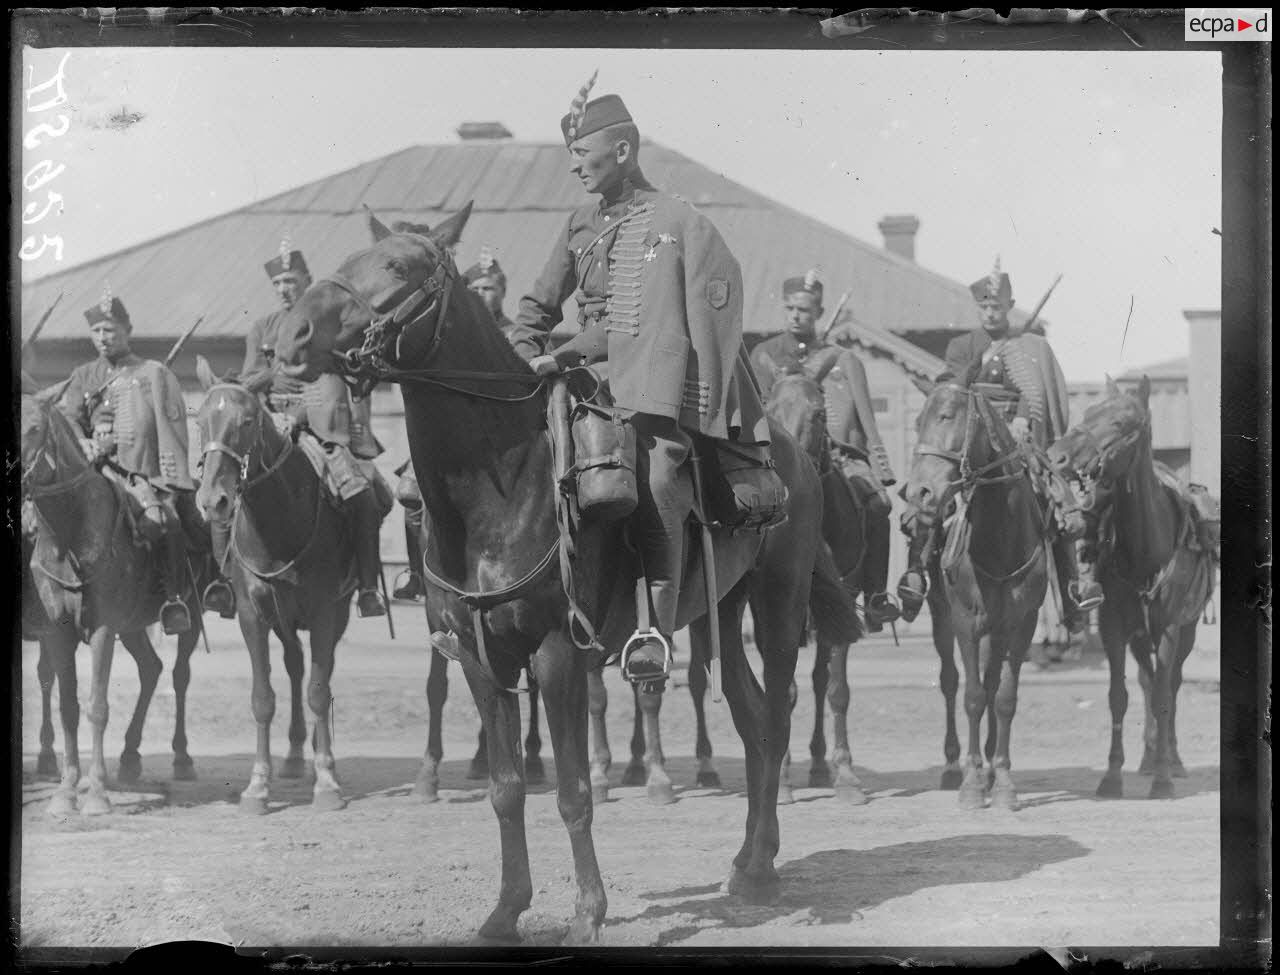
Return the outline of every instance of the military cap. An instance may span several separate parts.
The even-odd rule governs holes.
[[[109,284],[104,287],[102,299],[95,305],[85,310],[84,315],[90,326],[102,321],[110,321],[131,327],[131,322],[125,307],[118,297],[113,297]]]
[[[970,290],[977,302],[989,299],[994,299],[1004,302],[1012,302],[1012,291],[1009,275],[1001,271],[999,257],[997,256],[992,272],[970,285]]]
[[[293,271],[305,274],[309,274],[302,252],[293,248],[287,235],[281,242],[277,256],[265,263],[264,267],[269,278],[274,278],[288,271]]]
[[[465,283],[469,285],[475,281],[484,278],[494,278],[505,286],[506,280],[505,273],[489,248],[485,246],[481,250],[478,260],[463,273]]]
[[[572,103],[570,111],[561,120],[562,132],[567,146],[578,139],[610,126],[634,122],[619,95],[606,95],[588,102],[587,96],[596,79],[597,70],[582,87]]]
[[[823,297],[823,283],[818,279],[816,270],[811,269],[802,276],[790,277],[784,280],[782,288],[783,297],[798,292],[806,292],[812,294],[821,302]]]

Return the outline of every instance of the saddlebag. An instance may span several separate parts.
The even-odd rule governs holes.
[[[567,475],[577,496],[578,508],[582,518],[606,522],[625,518],[634,511],[638,503],[636,472],[636,433],[634,427],[618,411],[582,399],[573,406],[570,422],[574,462]]]

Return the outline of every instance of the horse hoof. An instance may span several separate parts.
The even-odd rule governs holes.
[[[1123,779],[1118,775],[1113,776],[1107,775],[1101,781],[1096,792],[1097,797],[1102,798],[1123,798]]]
[[[495,913],[498,917],[490,917],[481,928],[473,940],[473,945],[481,947],[508,946],[518,945],[522,942],[516,926],[516,913],[499,908]]]
[[[968,810],[980,810],[985,808],[986,802],[986,797],[984,791],[979,788],[964,788],[962,787],[958,793],[958,801],[961,808]]]
[[[299,757],[285,759],[280,773],[280,777],[286,779],[299,779],[304,777],[306,773],[306,759]]]
[[[43,753],[38,758],[36,766],[36,777],[43,779],[52,779],[57,780],[60,776],[56,756],[51,753]]]
[[[239,808],[241,812],[247,815],[253,815],[258,816],[265,815],[268,811],[267,800],[267,796],[254,796],[242,794],[239,800]]]
[[[628,765],[624,773],[621,784],[624,786],[639,786],[645,784],[647,776],[645,766],[641,763],[633,763]]]
[[[1171,767],[1171,775],[1175,778],[1186,778],[1190,776],[1182,762],[1174,762]]]
[[[601,940],[601,932],[600,925],[588,918],[576,918],[571,924],[561,944],[565,946],[574,946],[599,944]]]
[[[669,782],[650,783],[646,790],[647,799],[652,805],[665,805],[674,803],[676,799],[673,787]]]
[[[792,787],[788,785],[780,785],[778,790],[777,799],[777,805],[786,805],[793,804],[795,800]]]
[[[415,783],[410,795],[424,804],[429,804],[439,801],[438,788],[434,783],[429,783],[420,780]]]
[[[852,784],[844,784],[835,786],[835,797],[844,804],[858,806],[869,803],[869,798],[860,786]]]
[[[80,811],[82,816],[91,817],[105,815],[111,813],[112,807],[110,800],[104,795],[99,795],[89,792],[80,803]]]
[[[945,769],[942,775],[940,785],[940,789],[946,791],[951,791],[959,789],[963,780],[963,773],[958,769]]]
[[[141,777],[142,764],[140,756],[135,754],[121,755],[117,775],[117,780],[122,783],[129,784],[137,783]]]
[[[715,770],[697,772],[696,778],[696,786],[704,788],[722,788],[721,778]]]
[[[1021,807],[1015,790],[1011,788],[1001,788],[993,791],[991,795],[991,807],[1008,811],[1016,811]]]
[[[1155,767],[1154,759],[1150,752],[1145,752],[1138,770],[1141,775],[1154,775]]]
[[[725,887],[726,893],[738,898],[748,905],[765,906],[776,904],[780,897],[781,882],[775,871],[764,877],[753,877],[734,865]]]
[[[312,809],[317,812],[330,812],[339,811],[345,808],[347,803],[337,790],[324,789],[316,791],[313,796]]]
[[[486,761],[473,759],[470,765],[466,776],[468,780],[487,780],[489,777],[489,769]]]
[[[810,769],[808,780],[809,787],[814,788],[830,788],[833,784],[831,773],[829,767],[814,767]]]
[[[76,795],[72,792],[65,793],[60,792],[54,794],[50,801],[48,808],[48,813],[51,817],[61,819],[73,815],[77,810]]]
[[[608,802],[609,792],[609,786],[606,784],[592,784],[592,800],[593,806],[597,806],[602,805]]]
[[[1160,779],[1158,778],[1153,781],[1149,795],[1150,799],[1173,799],[1175,794],[1172,779]]]
[[[525,776],[527,784],[544,784],[546,781],[546,775],[544,765],[540,758],[526,758],[525,767]]]
[[[193,762],[189,757],[183,761],[175,761],[173,768],[173,779],[177,781],[195,781],[199,779]]]

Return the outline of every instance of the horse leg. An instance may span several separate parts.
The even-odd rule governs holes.
[[[608,774],[611,764],[611,757],[605,719],[607,708],[607,690],[604,684],[602,668],[594,667],[587,671],[588,705],[594,747],[590,770],[593,804],[602,804],[608,800]]]
[[[438,769],[443,756],[442,741],[442,722],[444,706],[447,698],[448,682],[447,672],[448,659],[433,649],[429,653],[430,661],[425,690],[428,708],[428,739],[423,761],[412,791],[414,797],[428,803],[438,801],[439,777]]]
[[[1099,611],[1099,635],[1107,655],[1109,668],[1109,689],[1108,698],[1111,715],[1111,739],[1108,757],[1108,769],[1097,789],[1097,796],[1104,798],[1121,798],[1123,794],[1123,782],[1122,769],[1124,763],[1123,726],[1129,700],[1126,684],[1125,671],[1128,648],[1121,627],[1120,616],[1110,602],[1104,602]]]
[[[468,769],[467,780],[485,780],[489,778],[488,752],[485,727],[482,725],[477,734],[477,747]]]
[[[646,770],[646,792],[648,800],[655,805],[665,805],[675,802],[674,790],[665,767],[665,757],[662,746],[659,717],[663,699],[663,689],[653,691],[638,685],[638,702],[643,721],[644,744],[643,762]]]
[[[575,915],[564,940],[565,945],[597,944],[607,907],[607,900],[597,861],[591,829],[593,816],[587,718],[587,679],[581,654],[562,633],[557,630],[544,639],[531,664],[537,683],[546,693],[548,726],[556,763],[558,808],[570,838],[578,890],[575,906]]]
[[[827,693],[833,716],[834,742],[832,757],[836,770],[834,787],[836,798],[849,805],[862,805],[870,801],[854,771],[848,735],[848,712],[851,698],[847,672],[848,644],[831,647],[829,664],[830,684]]]
[[[794,795],[790,780],[790,764],[789,739],[784,745],[780,766],[777,804],[794,804]],[[793,676],[788,689],[788,715],[792,714],[798,700],[798,689],[797,684]]]
[[[965,673],[964,704],[968,720],[969,742],[965,768],[958,795],[959,803],[962,808],[973,810],[985,808],[987,784],[984,773],[983,755],[980,749],[981,722],[987,707],[987,692],[979,666],[979,638],[971,625],[963,625],[957,634]]]
[[[163,665],[145,631],[140,630],[133,632],[119,634],[119,639],[136,663],[140,685],[139,695],[124,737],[124,747],[119,760],[118,781],[123,784],[137,783],[141,776],[141,759],[139,749],[145,720]]]
[[[191,616],[196,623],[191,630],[179,636],[172,678],[175,695],[175,729],[172,741],[173,754],[173,778],[180,781],[193,781],[197,779],[194,762],[189,753],[185,726],[187,693],[189,688],[191,673],[190,661],[196,647],[199,634],[200,618],[198,611],[192,611]]]
[[[1170,751],[1171,773],[1174,778],[1185,778],[1188,774],[1178,751],[1176,725],[1177,699],[1183,680],[1183,666],[1194,645],[1196,623],[1190,623],[1181,628],[1178,637],[1178,649],[1173,664],[1171,680],[1170,719]]]
[[[341,788],[336,776],[336,761],[333,753],[332,700],[331,681],[334,667],[337,636],[336,619],[330,611],[312,617],[310,638],[311,658],[311,675],[308,693],[308,701],[314,721],[313,734],[313,760],[315,772],[312,808],[316,811],[335,811],[344,808],[346,803],[341,794]]]
[[[959,671],[955,662],[955,637],[951,627],[950,610],[946,600],[941,579],[935,577],[929,591],[929,601],[933,642],[940,661],[940,690],[944,697],[945,714],[944,757],[945,763],[939,787],[944,790],[958,789],[963,779],[963,770],[960,763],[961,750],[956,721],[956,700],[959,688]]]
[[[810,743],[811,760],[808,783],[810,787],[826,788],[832,785],[830,768],[827,762],[827,744],[825,736],[825,704],[835,682],[833,648],[820,638],[815,639],[815,656],[812,678],[815,707],[814,727]],[[834,761],[838,759],[839,744],[841,740],[840,718],[836,713],[833,699],[833,719],[835,723],[836,752],[832,756]],[[839,667],[843,673],[843,661]]]
[[[1156,734],[1154,775],[1149,798],[1156,799],[1173,798],[1174,786],[1172,778],[1172,677],[1179,640],[1170,632],[1176,629],[1166,626],[1161,632],[1160,645],[1158,650],[1150,705],[1154,711]]]
[[[51,714],[54,677],[54,668],[45,644],[45,638],[41,637],[39,641],[39,652],[37,660],[37,675],[42,697],[42,716],[40,734],[40,748],[36,765],[36,775],[40,778],[58,779],[58,767],[54,744],[54,732]]]
[[[539,730],[539,706],[540,690],[535,678],[530,680],[528,697],[529,707],[529,719],[528,732],[525,739],[525,771],[527,784],[543,784],[546,780],[545,768],[541,758],[542,741]]]
[[[252,677],[251,707],[256,727],[256,752],[249,783],[240,795],[239,806],[242,812],[258,815],[266,814],[272,775],[272,762],[270,746],[270,731],[276,708],[276,697],[270,681],[271,664],[270,659],[269,626],[249,610],[238,613],[241,632],[250,658]],[[296,634],[290,629],[291,642],[297,643]],[[300,662],[294,669],[301,671]],[[284,640],[286,648],[290,640]],[[291,671],[291,682],[295,674]]]
[[[1017,698],[1020,669],[1032,639],[1037,622],[1037,613],[1032,612],[1010,633],[1006,631],[1000,635],[1005,639],[998,686],[994,700],[994,715],[997,726],[997,738],[993,764],[994,776],[991,794],[991,807],[1016,811],[1020,806],[1015,786],[1011,777],[1011,729],[1017,706]]]
[[[477,940],[483,943],[513,944],[519,941],[517,925],[520,914],[530,906],[532,891],[524,815],[526,794],[520,752],[521,718],[518,697],[497,686],[492,677],[481,671],[477,657],[464,653],[461,663],[485,729],[490,773],[489,797],[499,824],[502,865],[502,873],[498,903],[478,932]],[[559,773],[561,788],[570,789],[576,786],[576,780],[570,768]],[[550,691],[552,681],[546,681],[545,688]]]
[[[688,670],[689,680],[689,688],[695,713],[696,725],[696,737],[695,754],[698,765],[695,782],[698,787],[713,788],[721,788],[722,784],[719,776],[712,764],[712,749],[706,723],[705,700],[708,678],[702,659],[691,659]],[[690,636],[692,647],[696,649],[698,645],[691,630]],[[698,657],[696,651],[693,656]]]
[[[1139,659],[1139,669],[1138,678],[1144,701],[1144,715],[1143,736],[1144,744],[1143,755],[1139,768],[1140,775],[1153,775],[1157,743],[1157,723],[1153,704],[1154,686],[1156,662],[1154,653],[1148,652]],[[1140,642],[1146,644],[1145,638]]]
[[[109,681],[116,634],[105,626],[98,626],[91,635],[92,675],[90,703],[88,716],[92,732],[92,751],[88,774],[88,791],[81,803],[81,814],[87,816],[102,815],[110,812],[112,807],[106,790],[106,769],[104,751],[104,736],[109,714]]]
[[[643,719],[643,712],[640,701],[639,685],[632,685],[633,697],[633,733],[630,744],[630,761],[624,772],[621,784],[625,786],[636,786],[646,784],[646,772],[644,760],[645,744],[645,737]]]
[[[284,664],[290,684],[291,699],[288,735],[289,746],[280,774],[283,779],[299,779],[305,776],[307,769],[305,750],[307,731],[303,689],[305,666],[303,646],[297,630],[291,621],[278,620],[274,631],[282,643]],[[261,635],[263,653],[269,671],[269,640],[270,630],[264,628]]]
[[[77,810],[77,788],[81,773],[78,740],[80,709],[78,698],[75,654],[79,644],[79,638],[70,627],[62,626],[42,639],[42,647],[46,647],[58,683],[60,716],[64,738],[63,764],[60,782],[50,802],[48,811],[52,816],[65,817]]]

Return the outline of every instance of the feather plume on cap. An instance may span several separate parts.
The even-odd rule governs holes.
[[[807,289],[812,289],[818,280],[818,274],[816,270],[811,268],[804,274],[804,284]]]
[[[291,240],[286,232],[281,241],[279,251],[283,271],[287,271],[290,269],[292,246]]]
[[[104,281],[104,287],[103,294],[98,306],[103,315],[109,316],[111,314],[113,305],[113,297],[109,281]]]
[[[988,277],[988,281],[990,289],[993,294],[999,294],[1001,286],[1001,277],[1002,275],[1000,257],[997,253],[995,259],[994,266]]]
[[[488,245],[483,245],[478,258],[478,265],[482,272],[488,272],[492,267],[495,261],[493,253]]]
[[[598,67],[580,90],[571,103],[569,126],[568,132],[570,140],[574,139],[584,114],[586,105],[590,91],[594,85],[598,74]]]

